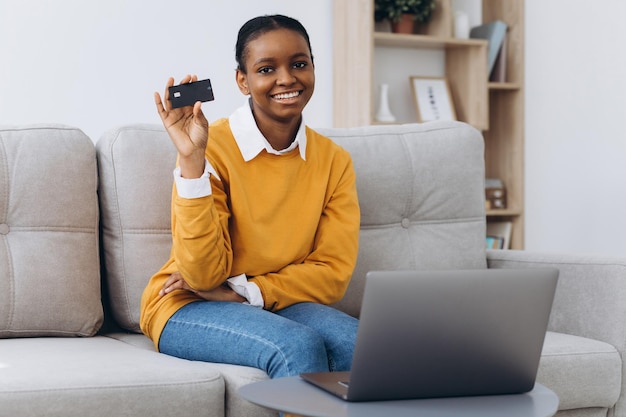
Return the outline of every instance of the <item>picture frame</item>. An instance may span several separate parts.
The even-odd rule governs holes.
[[[416,107],[418,122],[425,122],[439,120],[457,120],[456,114],[447,78],[443,77],[433,77],[411,76],[410,81],[414,100]]]

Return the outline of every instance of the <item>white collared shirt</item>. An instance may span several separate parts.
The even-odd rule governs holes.
[[[255,120],[248,99],[245,104],[234,112],[229,118],[230,127],[244,160],[247,162],[253,159],[264,150],[271,154],[282,155],[290,152],[298,147],[302,159],[306,161],[306,132],[304,120],[302,121],[294,139],[290,146],[282,150],[275,150],[259,130]]]
[[[245,104],[236,110],[229,118],[229,124],[238,147],[243,157],[246,162],[252,160],[264,150],[270,154],[281,155],[289,153],[298,147],[301,158],[306,161],[306,130],[304,120],[302,120],[293,142],[284,150],[275,150],[259,130],[253,115],[249,99],[246,99]],[[176,168],[173,173],[178,195],[183,198],[200,198],[210,195],[212,191],[208,175],[213,175],[219,179],[218,175],[208,160],[205,160],[205,167],[203,175],[196,179],[187,179],[182,177],[180,167]],[[247,299],[246,303],[256,307],[264,307],[264,301],[259,288],[255,283],[247,281],[246,274],[230,277],[227,281],[230,287],[239,295]]]

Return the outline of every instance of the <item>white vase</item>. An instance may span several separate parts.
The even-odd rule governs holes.
[[[388,84],[382,84],[380,87],[380,93],[378,110],[375,117],[378,122],[384,122],[389,123],[397,121],[395,117],[391,112],[389,104],[388,89]]]
[[[470,28],[468,15],[464,12],[459,10],[460,11],[455,11],[454,16],[454,36],[459,39],[468,39],[470,34]]]

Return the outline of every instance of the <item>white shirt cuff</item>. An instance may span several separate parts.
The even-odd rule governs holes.
[[[209,173],[219,179],[219,177],[209,162],[205,160],[204,172],[200,178],[192,179],[183,178],[181,175],[181,171],[180,167],[176,167],[173,172],[174,179],[179,197],[189,199],[205,197],[212,194],[211,184],[209,178]]]
[[[258,286],[254,283],[248,281],[245,274],[240,274],[242,275],[235,276],[228,279],[227,282],[231,289],[244,298],[248,301],[243,304],[250,304],[251,306],[263,308],[264,302],[262,295]]]

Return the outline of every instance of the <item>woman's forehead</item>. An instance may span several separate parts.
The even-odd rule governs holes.
[[[271,30],[263,33],[249,42],[246,49],[249,56],[255,55],[256,56],[267,54],[274,55],[283,55],[304,54],[310,57],[311,52],[307,42],[303,35],[296,31],[289,29],[281,28]]]

